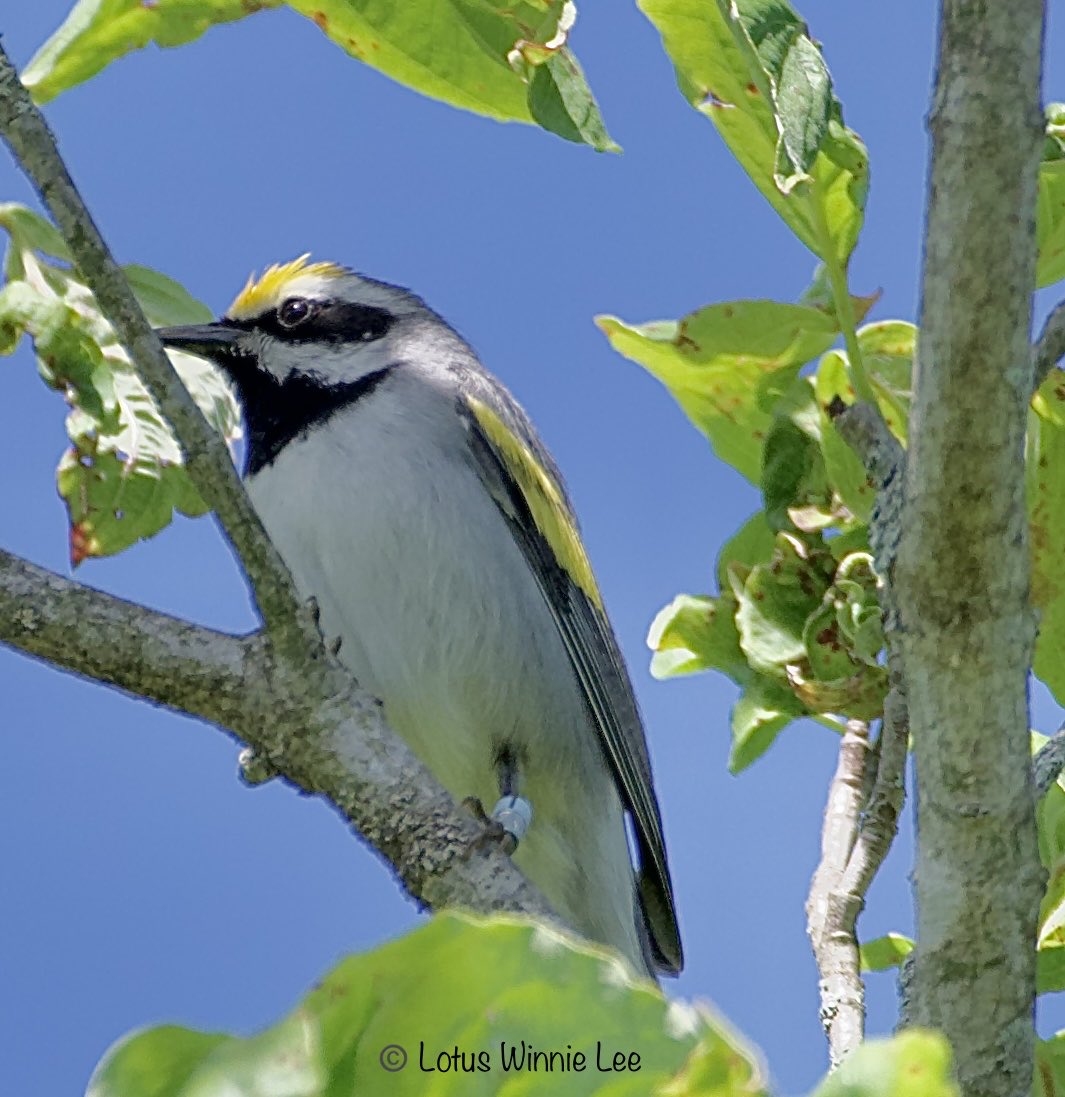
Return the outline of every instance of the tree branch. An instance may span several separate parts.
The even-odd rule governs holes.
[[[914,958],[911,1019],[944,1032],[953,1046],[959,1082],[966,1097],[1013,1097],[1030,1089],[1033,1067],[1036,920],[1041,890],[1030,767],[1027,697],[1035,624],[1028,598],[1029,561],[1023,445],[1034,371],[1029,336],[1035,269],[1035,197],[1043,127],[1039,99],[1043,6],[1040,0],[942,0],[935,99],[930,117],[932,148],[916,380],[905,475],[905,514],[893,578],[917,772],[917,852],[915,878],[918,942]]]
[[[840,744],[837,768],[830,786],[822,833],[821,859],[812,880],[806,907],[808,933],[820,975],[821,1018],[828,1040],[832,1068],[836,1067],[861,1042],[864,1034],[864,989],[860,974],[858,944],[852,930],[862,903],[845,894],[841,885],[853,850],[865,793],[865,774],[870,751],[868,723],[850,719]],[[851,933],[844,930],[849,922]]]
[[[265,632],[241,639],[206,630],[110,597],[0,552],[0,640],[53,664],[220,725],[254,748],[261,769],[273,770],[301,790],[325,797],[393,867],[410,894],[429,907],[460,906],[483,912],[503,910],[554,917],[543,898],[499,850],[471,853],[472,844],[482,831],[385,724],[378,703],[357,687],[346,669],[325,649],[312,614],[299,600],[292,580],[253,510],[222,440],[213,433],[177,376],[90,217],[60,157],[52,135],[0,47],[0,131],[52,214],[85,278],[181,446],[193,484],[216,513],[247,575],[265,624]]]
[[[544,899],[498,849],[473,849],[482,826],[457,808],[449,795],[385,724],[379,705],[355,687],[348,676],[323,663],[294,668],[275,658],[265,634],[235,637],[199,627],[88,588],[0,550],[0,640],[48,663],[230,729],[294,787],[326,798],[360,835],[390,861],[405,888],[426,906],[515,911],[554,918]]]
[[[1065,725],[1057,733],[1046,742],[1036,755],[1032,763],[1033,781],[1035,796],[1038,801],[1046,795],[1057,780],[1065,766]]]
[[[1046,378],[1065,354],[1065,301],[1057,305],[1048,317],[1033,349],[1034,365],[1033,391],[1038,389]]]

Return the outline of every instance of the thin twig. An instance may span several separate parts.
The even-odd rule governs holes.
[[[1043,745],[1034,758],[1032,764],[1034,789],[1036,798],[1040,799],[1047,794],[1065,768],[1065,724],[1061,729]]]
[[[864,809],[857,836],[842,879],[840,890],[846,897],[854,915],[838,928],[853,935],[857,918],[869,889],[894,840],[905,795],[904,775],[908,749],[908,718],[903,683],[897,682],[890,690],[885,701],[885,710],[878,742],[879,759],[873,790]]]
[[[1065,301],[1055,307],[1048,317],[1033,349],[1034,367],[1034,378],[1033,391],[1038,389],[1065,354]]]
[[[858,913],[842,909],[841,903],[847,899],[842,890],[842,883],[853,849],[863,805],[866,766],[870,751],[868,723],[849,719],[840,745],[836,772],[831,782],[822,831],[821,858],[812,880],[806,907],[808,932],[820,975],[821,1018],[828,1040],[831,1064],[834,1068],[862,1041],[864,1030],[864,990],[860,975],[858,945],[853,933],[840,932],[841,926],[848,920],[852,926]]]

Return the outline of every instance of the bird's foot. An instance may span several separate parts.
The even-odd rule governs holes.
[[[471,844],[469,853],[496,844],[508,855],[512,855],[527,831],[532,819],[532,807],[528,800],[513,794],[501,798],[495,806],[490,816],[486,813],[482,803],[477,797],[466,797],[462,803],[483,825],[483,831]]]

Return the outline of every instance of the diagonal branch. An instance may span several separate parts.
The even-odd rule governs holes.
[[[390,861],[404,887],[429,907],[459,906],[481,911],[505,910],[552,917],[546,902],[499,849],[473,848],[482,828],[472,817],[458,810],[450,796],[385,724],[379,705],[354,686],[349,676],[323,663],[293,668],[274,657],[264,634],[236,637],[199,627],[88,588],[0,550],[0,640],[47,663],[222,726],[256,751],[256,755],[301,791],[322,796],[374,847]]]

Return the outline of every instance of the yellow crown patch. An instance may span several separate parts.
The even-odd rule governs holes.
[[[298,276],[310,275],[325,278],[341,278],[346,271],[335,263],[325,261],[309,263],[310,252],[287,263],[270,265],[258,278],[253,271],[244,287],[227,310],[226,315],[235,320],[250,319],[260,315],[277,305],[288,283]]]

